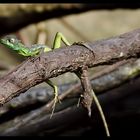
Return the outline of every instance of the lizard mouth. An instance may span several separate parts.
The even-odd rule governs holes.
[[[0,39],[0,43],[3,44],[4,44],[5,41],[2,39]]]
[[[1,44],[8,47],[13,48],[13,44],[12,44],[7,41],[3,39],[0,39],[0,44]]]

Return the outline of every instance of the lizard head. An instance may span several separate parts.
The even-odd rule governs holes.
[[[5,46],[14,50],[18,50],[22,44],[20,40],[19,40],[13,35],[10,35],[6,36],[4,38],[0,39],[0,43]]]

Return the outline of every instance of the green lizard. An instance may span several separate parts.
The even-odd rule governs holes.
[[[51,48],[46,45],[39,44],[35,44],[30,48],[26,47],[23,43],[14,36],[9,35],[1,39],[0,38],[0,43],[4,45],[4,46],[13,50],[19,54],[27,57],[31,56],[35,56],[42,52],[42,49],[44,52],[48,52],[61,47],[61,41],[63,41],[63,42],[66,46],[70,46],[71,45],[67,40],[62,33],[58,32],[57,32],[55,36],[54,42],[53,43],[53,47]],[[55,106],[58,100],[60,103],[60,101],[58,97],[58,88],[52,81],[48,79],[46,82],[48,84],[53,88],[55,96],[54,99],[54,103],[52,108],[53,108],[51,116],[52,116],[53,112],[54,112]],[[96,96],[92,90],[93,98],[95,101],[99,110],[105,126],[108,137],[109,135],[109,131],[107,125],[102,109]],[[74,45],[81,45],[85,47],[94,53],[92,49],[89,45],[83,42],[75,42]]]
[[[70,46],[70,44],[66,39],[62,33],[58,32],[57,32],[54,40],[53,47],[51,48],[46,45],[39,44],[35,44],[30,47],[32,48],[27,47],[19,40],[14,36],[12,35],[8,35],[1,39],[0,38],[0,43],[4,45],[6,47],[11,49],[17,53],[24,56],[28,57],[31,56],[35,56],[39,54],[43,49],[44,52],[48,52],[54,50],[52,49],[60,48],[61,46],[61,40],[63,41],[65,45]],[[48,79],[46,82],[48,84],[53,88],[55,96],[54,99],[54,103],[52,109],[53,107],[52,114],[53,114],[55,107],[56,102],[58,101],[60,102],[59,98],[58,97],[58,88],[52,81]]]

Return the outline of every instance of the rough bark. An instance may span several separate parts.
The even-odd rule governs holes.
[[[3,77],[1,77],[0,82],[0,103],[3,104],[5,103],[14,97],[29,89],[29,88],[38,84],[46,80],[47,79],[57,76],[66,72],[74,72],[78,70],[78,68],[82,67],[85,65],[89,67],[92,67],[105,64],[112,64],[118,61],[134,57],[139,57],[140,51],[140,29],[139,29],[123,34],[119,36],[94,42],[95,43],[88,43],[91,48],[93,49],[94,53],[89,50],[88,49],[81,46],[72,45],[72,46],[54,50],[54,51],[50,52],[46,54],[42,54],[41,56],[29,58],[13,70]]]
[[[92,88],[96,93],[96,95],[103,93],[109,90],[124,84],[134,78],[138,77],[140,73],[140,66],[139,68],[140,63],[140,59],[135,60],[134,58],[133,60],[121,61],[113,65],[111,65],[107,67],[103,70],[96,73],[92,76],[90,80],[91,80]],[[13,111],[20,110],[20,108],[31,108],[32,105],[37,107],[38,105],[42,105],[48,103],[48,102],[52,97],[52,90],[45,87],[42,87],[38,88],[33,88],[27,91],[23,94],[6,103],[0,110],[0,116],[9,112],[9,111]],[[63,101],[63,99],[71,97],[79,97],[83,92],[80,81],[77,83],[73,83],[64,85],[60,87],[59,85],[59,93],[62,94],[58,97],[62,100],[60,101]]]

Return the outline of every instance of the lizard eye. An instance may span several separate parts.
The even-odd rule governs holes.
[[[16,41],[14,40],[16,39],[12,38],[8,40],[10,41],[8,42],[14,43]]]

